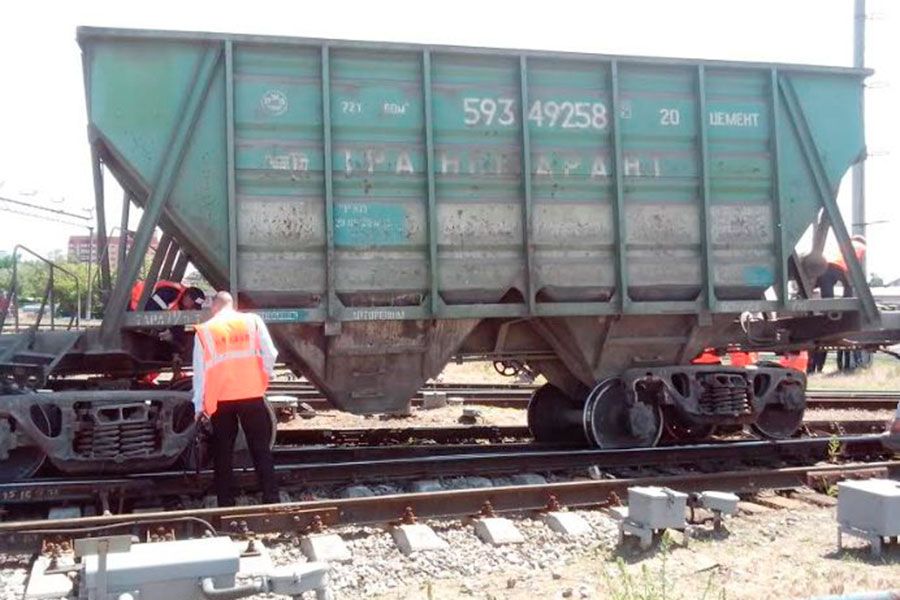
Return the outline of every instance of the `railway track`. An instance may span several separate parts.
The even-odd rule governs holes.
[[[601,450],[522,445],[512,447],[472,448],[460,451],[445,447],[435,451],[376,448],[371,452],[361,449],[292,449],[279,452],[276,469],[283,489],[307,489],[312,486],[345,486],[356,483],[398,482],[422,479],[481,476],[505,476],[522,473],[570,473],[593,467],[601,470],[686,468],[711,473],[722,470],[724,465],[796,462],[809,463],[838,456],[846,460],[885,456],[879,435],[810,438],[779,441],[752,441],[620,450]],[[105,506],[116,499],[121,503],[145,500],[178,502],[206,495],[212,484],[212,472],[184,470],[103,478],[42,478],[0,485],[0,505],[15,506],[70,502],[94,502],[100,499]],[[256,479],[251,469],[236,471],[236,482],[243,490],[255,490]]]
[[[435,392],[442,392],[450,396],[461,397],[464,405],[480,405],[507,408],[526,408],[536,386],[525,384],[470,384],[442,382],[429,385],[418,392],[411,400],[413,406],[422,406],[424,393]],[[900,392],[851,390],[847,391],[819,390],[807,390],[807,408],[812,409],[850,409],[873,410],[894,410],[900,400]],[[304,382],[296,382],[274,381],[269,391],[270,395],[281,395],[292,396],[318,410],[323,410],[332,408],[329,402],[311,384]]]
[[[641,485],[660,485],[686,492],[694,492],[712,489],[740,493],[752,493],[767,489],[788,489],[805,486],[827,484],[837,479],[863,475],[900,476],[900,461],[880,461],[871,463],[835,465],[806,465],[790,467],[723,470],[711,473],[687,473],[511,486],[386,495],[371,497],[332,499],[264,505],[119,514],[56,520],[36,519],[0,523],[0,544],[6,551],[31,552],[43,542],[50,540],[61,542],[79,536],[129,532],[146,540],[162,533],[179,537],[197,535],[209,529],[239,537],[271,533],[304,533],[330,526],[409,522],[417,518],[466,517],[479,514],[530,511],[557,510],[561,507],[600,507],[618,504],[629,487]]]
[[[337,445],[344,446],[380,446],[417,443],[440,444],[463,444],[476,441],[488,442],[495,444],[508,445],[513,442],[531,439],[531,433],[526,426],[417,426],[394,428],[326,428],[304,429],[279,429],[276,438],[277,446]],[[879,433],[884,430],[886,421],[881,419],[825,420],[805,420],[800,431],[805,435],[837,435]],[[739,428],[722,433],[740,433]]]

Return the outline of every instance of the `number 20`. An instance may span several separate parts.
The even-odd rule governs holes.
[[[660,118],[660,124],[664,126],[676,126],[680,124],[680,113],[678,109],[672,108],[664,108],[659,110]]]

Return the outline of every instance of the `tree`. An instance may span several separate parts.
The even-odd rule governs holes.
[[[72,316],[79,308],[83,309],[86,298],[88,268],[86,264],[74,263],[56,263],[62,269],[54,269],[52,290],[54,303],[57,308],[57,315]],[[50,278],[50,266],[44,262],[35,260],[27,261],[23,260],[17,264],[17,285],[18,305],[43,302]],[[9,269],[0,269],[0,286],[4,291],[4,295],[8,293],[11,277],[11,268]],[[79,291],[81,298],[81,306],[79,307]]]

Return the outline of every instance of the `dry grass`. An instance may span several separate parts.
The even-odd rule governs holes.
[[[820,374],[811,375],[808,384],[809,389],[820,390],[854,390],[877,391],[900,391],[900,360],[884,354],[875,354],[872,366],[867,369],[860,369],[848,374],[837,371],[835,353],[831,352],[824,372]]]

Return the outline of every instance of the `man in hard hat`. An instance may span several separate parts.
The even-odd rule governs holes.
[[[243,430],[263,495],[263,503],[277,503],[279,498],[270,443],[273,423],[263,397],[274,371],[277,350],[263,321],[257,314],[236,312],[232,296],[227,292],[220,291],[214,297],[211,309],[213,316],[205,322],[196,326],[193,359],[194,380],[193,384],[194,404],[198,419],[204,415],[209,417],[213,429],[212,450],[214,461],[214,482],[219,506],[233,506],[235,502],[232,468],[234,446],[239,424]]]

